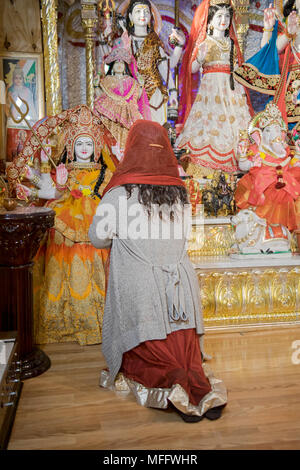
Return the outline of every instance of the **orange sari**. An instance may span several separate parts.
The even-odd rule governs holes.
[[[69,190],[59,199],[46,204],[56,212],[55,224],[48,234],[47,238],[36,256],[34,272],[34,316],[35,340],[37,344],[75,341],[82,345],[101,343],[102,326],[105,298],[105,265],[108,255],[108,250],[94,248],[89,241],[88,231],[100,199],[90,197],[99,176],[99,168],[95,166],[88,169],[78,166],[70,171],[68,182]],[[100,195],[111,178],[112,173],[107,167],[104,180],[99,190]]]

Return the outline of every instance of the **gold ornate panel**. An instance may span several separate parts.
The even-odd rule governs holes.
[[[234,242],[234,232],[233,227],[229,224],[209,225],[207,224],[202,227],[193,224],[189,243],[188,250],[189,254],[193,254],[199,256],[221,256],[228,255]]]
[[[206,326],[219,327],[270,323],[299,321],[300,293],[300,267],[275,268],[270,269],[262,268],[251,268],[236,270],[230,270],[206,271],[196,268],[197,275],[201,292],[204,320]]]
[[[300,321],[300,256],[299,263],[293,258],[287,262],[270,260],[259,268],[259,262],[249,260],[246,267],[237,267],[230,259],[230,254],[234,240],[234,229],[230,223],[219,223],[200,225],[193,224],[189,245],[188,253],[195,268],[201,292],[204,321],[206,327],[218,328],[242,326],[252,326]],[[292,240],[292,253],[299,251],[295,236]],[[238,265],[243,266],[244,262]]]

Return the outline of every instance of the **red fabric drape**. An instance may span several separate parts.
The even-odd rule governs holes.
[[[203,42],[206,36],[207,21],[209,5],[209,0],[203,0],[201,4],[197,8],[194,15],[189,37],[185,52],[183,58],[179,76],[179,92],[180,100],[178,113],[179,115],[177,123],[183,126],[188,116],[197,92],[199,84],[199,73],[192,74],[191,67],[193,61],[197,55],[199,44]]]
[[[156,122],[144,120],[137,120],[132,126],[128,135],[123,160],[118,166],[104,192],[103,195],[113,187],[125,184],[173,185],[184,186],[184,183],[179,176],[178,163],[173,151],[166,129]]]
[[[199,338],[195,329],[188,329],[174,332],[168,335],[166,339],[162,340],[158,340],[146,341],[123,355],[123,362],[120,370],[126,377],[135,381],[149,388],[170,388],[175,384],[180,384],[189,396],[190,402],[194,405],[198,405],[200,401],[211,389],[210,384],[203,371],[202,366]]]
[[[289,65],[290,52],[291,48],[289,43],[285,50],[283,62],[281,69],[281,77],[274,97],[274,101],[277,105],[281,112],[283,118],[286,124],[288,124],[286,108],[286,87]]]

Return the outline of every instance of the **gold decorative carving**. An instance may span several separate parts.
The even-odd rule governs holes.
[[[47,115],[55,115],[61,112],[62,106],[58,58],[58,48],[57,25],[57,4],[56,0],[41,0],[41,12],[43,31],[44,57],[45,73],[46,103]]]
[[[234,229],[230,224],[193,224],[187,252],[195,268],[200,288],[203,310],[204,322],[207,327],[231,327],[243,325],[253,325],[300,321],[300,267],[288,266],[284,267],[276,266],[271,268],[263,267],[247,267],[243,268],[221,267],[211,268],[205,267],[206,263],[220,261],[225,262],[230,260],[229,255],[235,242]],[[292,235],[291,248],[293,252],[298,251],[296,235]]]
[[[245,37],[248,31],[249,27],[249,15],[248,13],[250,1],[248,0],[234,0],[232,1],[236,16],[237,20],[237,36],[240,48],[243,53],[244,51],[244,47]]]
[[[193,225],[192,228],[188,248],[189,255],[198,256],[211,256],[216,257],[229,255],[231,248],[235,241],[234,236],[234,228],[229,224],[221,224],[219,225],[207,225],[201,226]]]
[[[86,48],[86,103],[89,107],[93,108],[94,100],[94,57],[95,35],[95,30],[98,20],[96,8],[96,2],[84,0],[81,0],[81,8],[82,24],[84,31],[85,40]]]
[[[196,267],[197,276],[201,291],[204,320],[206,326],[234,326],[250,324],[288,322],[300,320],[299,312],[300,302],[300,269],[291,266],[286,268],[260,269],[247,268],[234,271],[225,270],[217,272],[204,272]]]

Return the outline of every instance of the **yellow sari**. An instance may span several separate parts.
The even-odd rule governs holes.
[[[80,165],[75,163],[69,173],[68,188],[60,199],[46,204],[56,212],[55,224],[47,236],[36,257],[34,269],[34,328],[35,342],[38,344],[75,341],[82,345],[101,343],[102,323],[105,299],[105,263],[109,252],[104,249],[95,249],[88,240],[88,230],[99,202],[98,198],[91,197],[100,172],[95,164]],[[100,195],[113,174],[107,167],[104,180],[99,189]]]

